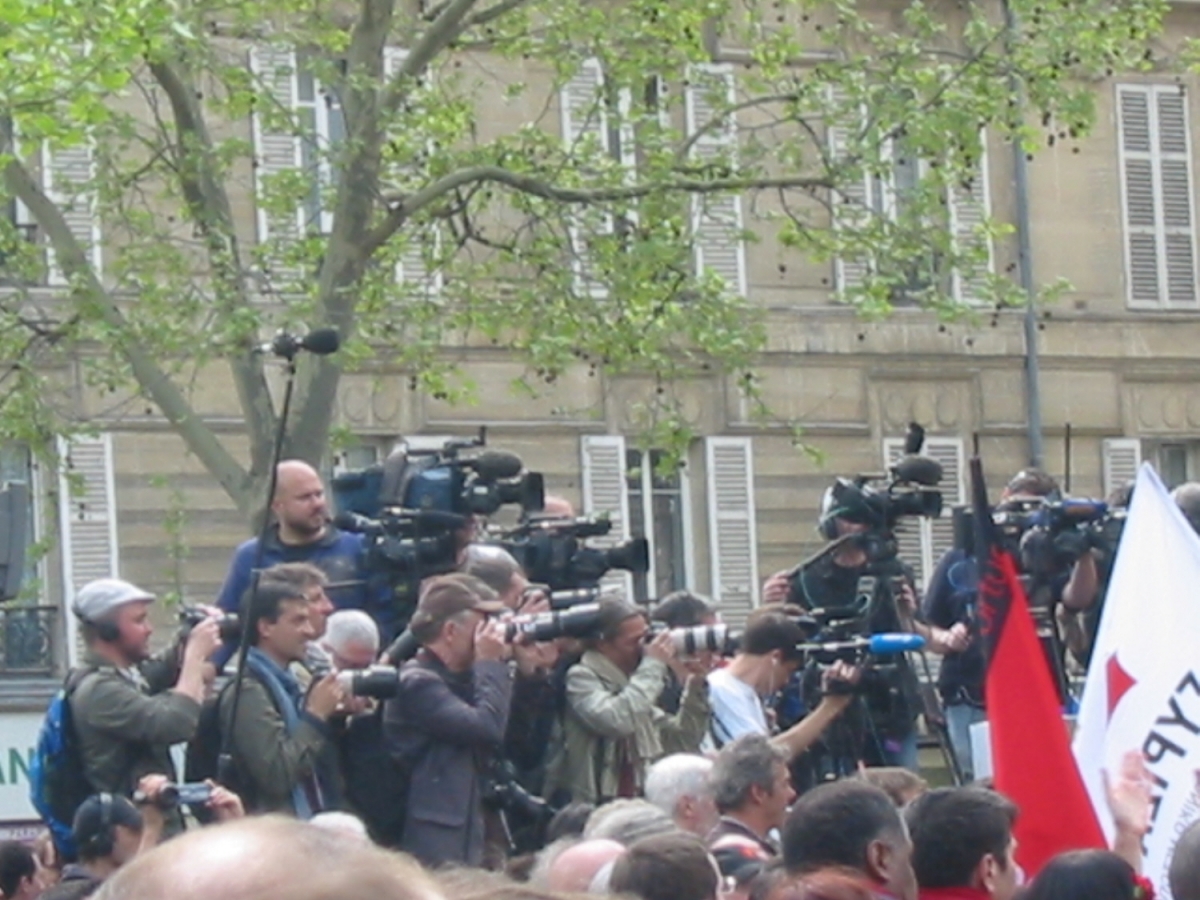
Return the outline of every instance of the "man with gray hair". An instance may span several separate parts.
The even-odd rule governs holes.
[[[764,735],[752,734],[738,739],[723,748],[716,758],[711,776],[714,799],[721,818],[709,838],[710,850],[717,860],[723,875],[735,877],[740,884],[747,880],[751,870],[759,869],[779,853],[770,833],[782,827],[789,806],[796,796],[791,784],[787,751],[771,743]]]
[[[706,839],[717,823],[718,813],[714,800],[710,777],[713,767],[713,761],[701,755],[680,753],[668,756],[653,764],[647,773],[644,791],[646,800],[670,816],[679,829]]]
[[[321,641],[323,648],[329,653],[334,670],[362,669],[371,666],[379,654],[380,637],[377,625],[372,617],[360,610],[346,609],[334,613],[327,619],[325,636]]]
[[[1200,820],[1188,826],[1178,838],[1169,867],[1169,886],[1174,900],[1200,900]]]

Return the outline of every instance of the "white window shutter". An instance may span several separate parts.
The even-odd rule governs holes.
[[[560,99],[562,132],[567,154],[582,153],[581,160],[593,155],[605,155],[608,151],[608,120],[605,96],[605,76],[599,60],[592,58],[583,61],[579,69],[562,88]],[[607,288],[589,262],[589,236],[610,234],[615,230],[612,216],[585,208],[573,214],[573,222],[569,227],[569,237],[576,292],[600,299],[607,295]]]
[[[54,147],[47,143],[42,144],[41,161],[44,189],[49,199],[57,205],[70,231],[85,253],[97,276],[101,275],[102,265],[100,227],[96,193],[91,184],[95,176],[94,146],[90,139],[71,147]],[[48,285],[63,286],[69,283],[66,275],[56,263],[54,247],[46,244]]]
[[[277,45],[256,45],[250,50],[250,68],[265,96],[259,96],[259,102],[274,106],[268,116],[257,107],[252,114],[252,132],[255,157],[254,164],[256,193],[260,200],[256,211],[259,244],[275,243],[276,257],[289,243],[298,242],[305,229],[303,204],[298,201],[294,209],[284,214],[269,212],[262,200],[269,182],[273,177],[301,168],[301,143],[292,119],[298,100],[296,55],[293,48]],[[277,260],[270,274],[287,279],[295,278],[298,272]]]
[[[1103,488],[1106,498],[1115,490],[1135,481],[1141,462],[1141,441],[1137,438],[1109,438],[1102,442],[1102,464]]]
[[[605,536],[591,539],[591,543],[598,547],[612,547],[629,539],[629,509],[626,485],[625,452],[625,437],[618,435],[588,435],[581,438],[582,472],[583,476],[582,491],[585,514],[607,516],[612,523],[611,531]],[[620,589],[626,599],[633,599],[632,574],[626,571],[612,570],[600,581],[601,587]]]
[[[712,596],[719,606],[723,619],[740,626],[759,603],[756,522],[753,465],[753,446],[750,438],[710,437],[706,439],[706,465]]]
[[[80,648],[77,621],[70,611],[76,592],[90,581],[100,578],[115,577],[119,574],[118,545],[111,434],[104,433],[95,437],[80,437],[58,440],[60,474],[59,493],[60,542],[63,568],[64,602],[67,623],[69,664],[75,665]]]
[[[980,157],[977,170],[969,185],[956,185],[951,188],[949,206],[951,230],[955,241],[964,244],[977,239],[990,216],[990,191],[986,133],[980,133]],[[987,294],[986,278],[980,276],[968,277],[956,269],[952,275],[953,297],[960,303],[976,304],[986,302]],[[986,245],[987,255],[984,275],[993,272],[994,260],[992,243],[989,238]]]
[[[697,270],[702,273],[706,270],[720,276],[731,291],[743,296],[747,293],[747,284],[741,201],[736,194],[695,195],[692,205]],[[734,71],[730,65],[693,65],[688,70],[685,106],[687,134],[694,135],[716,118],[722,107],[736,102],[736,85]],[[719,127],[705,130],[697,136],[693,148],[693,156],[701,163],[736,156],[738,135],[735,116],[727,116]]]
[[[1186,98],[1179,85],[1117,85],[1117,103],[1128,300],[1130,307],[1194,308],[1197,304],[1195,232],[1192,202],[1190,147]]]
[[[832,225],[835,230],[841,227],[861,227],[872,212],[872,184],[868,173],[862,172],[857,176],[837,185],[832,192]],[[855,134],[861,129],[865,120],[861,113],[852,122],[838,121],[831,122],[827,129],[830,156],[835,166],[848,159]],[[869,262],[865,259],[844,259],[839,257],[835,259],[835,288],[841,293],[861,286],[869,273]],[[842,92],[835,90],[831,93],[831,109],[837,110],[845,108],[846,99]]]

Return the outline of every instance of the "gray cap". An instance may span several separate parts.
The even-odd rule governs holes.
[[[110,613],[131,602],[155,600],[154,595],[124,580],[113,578],[92,580],[77,592],[72,603],[72,610],[77,617],[87,622],[95,622],[107,618]]]

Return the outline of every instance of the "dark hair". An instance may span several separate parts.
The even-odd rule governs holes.
[[[645,900],[715,900],[719,886],[718,876],[704,843],[696,835],[680,832],[674,832],[639,839],[621,856],[617,858],[612,870],[609,887],[613,893],[631,893]]]
[[[900,809],[915,798],[907,795],[913,794],[920,796],[929,790],[928,782],[914,771],[898,766],[883,766],[879,767],[868,767],[856,776],[884,790],[895,805]]]
[[[913,845],[912,865],[920,888],[970,887],[973,872],[985,855],[991,854],[1003,869],[1006,865],[1017,809],[1011,801],[997,793],[973,787],[935,789],[918,798],[904,811]]]
[[[757,787],[769,792],[774,788],[776,765],[787,762],[786,754],[761,734],[748,734],[723,747],[715,759],[709,779],[716,807],[721,814],[742,808],[749,799],[752,788]]]
[[[1048,497],[1059,492],[1059,486],[1055,479],[1043,470],[1032,468],[1019,471],[1006,485],[1005,493]]]
[[[664,623],[670,628],[682,628],[700,625],[703,619],[716,614],[716,607],[711,601],[686,590],[679,590],[666,595],[656,603],[650,617],[655,621]]]
[[[899,812],[883,790],[860,779],[848,779],[817,786],[800,797],[793,806],[784,824],[782,835],[782,856],[789,872],[804,872],[831,866],[841,866],[861,871],[866,871],[868,846],[886,834],[900,834],[904,831]]]
[[[329,580],[327,574],[317,566],[311,563],[301,562],[275,564],[263,570],[260,575],[260,584],[267,581],[276,581],[283,582],[296,589],[302,591],[314,585],[326,586]]]
[[[22,880],[33,877],[38,869],[33,850],[22,843],[15,841],[0,842],[0,895],[7,898],[15,896]]]
[[[547,845],[563,837],[582,836],[589,817],[596,808],[594,804],[585,802],[575,802],[567,805],[554,814],[546,828],[545,841]]]
[[[783,613],[772,611],[762,613],[750,618],[742,635],[739,648],[740,652],[752,655],[766,655],[777,650],[781,651],[785,660],[799,660],[803,655],[797,650],[797,646],[804,643],[808,636],[806,630],[796,621]]]
[[[1061,854],[1049,861],[1022,896],[1023,900],[1130,900],[1134,895],[1136,873],[1130,864],[1116,854],[1106,850],[1079,850]]]
[[[250,624],[250,645],[255,646],[259,643],[258,623],[264,620],[273,623],[277,621],[283,609],[284,604],[290,602],[307,602],[300,587],[294,582],[289,580],[268,579],[260,580],[254,592],[247,591],[247,596],[243,603],[242,615],[248,617]]]
[[[508,552],[498,547],[488,546],[486,556],[483,551],[472,552],[473,545],[469,545],[466,552],[466,559],[461,572],[478,578],[498,594],[503,594],[510,589],[514,577],[522,572],[520,565]]]
[[[1200,900],[1200,820],[1188,826],[1179,837],[1169,866],[1169,881],[1171,893],[1175,900]]]
[[[611,598],[601,598],[598,604],[600,609],[597,615],[595,635],[587,642],[590,646],[594,646],[598,643],[610,641],[617,636],[623,623],[631,618],[644,616],[643,610],[623,600]]]

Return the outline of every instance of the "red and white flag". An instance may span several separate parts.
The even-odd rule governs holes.
[[[1153,469],[1145,463],[1139,473],[1110,583],[1082,700],[1073,750],[1100,823],[1111,841],[1114,826],[1105,799],[1102,771],[1119,772],[1123,753],[1141,748],[1153,780],[1153,821],[1144,843],[1144,874],[1154,883],[1160,899],[1171,900],[1167,872],[1174,846],[1182,830],[1200,816],[1200,801],[1196,789],[1196,773],[1200,766],[1200,541]]]

